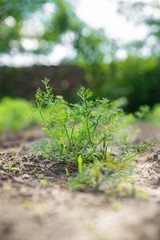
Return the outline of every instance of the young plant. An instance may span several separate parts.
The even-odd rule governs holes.
[[[69,178],[69,187],[73,189],[77,189],[81,190],[92,189],[96,190],[107,184],[106,190],[108,193],[110,188],[115,189],[119,189],[118,186],[126,181],[130,172],[131,161],[135,155],[135,152],[130,152],[128,147],[125,152],[119,153],[119,157],[112,152],[116,149],[122,150],[119,137],[118,138],[118,145],[116,138],[119,126],[124,116],[122,110],[117,108],[116,104],[111,104],[106,98],[100,99],[92,100],[93,93],[88,89],[81,87],[77,94],[80,98],[80,102],[72,104],[67,102],[60,96],[55,96],[49,84],[49,79],[43,80],[45,90],[38,89],[36,95],[36,105],[44,125],[44,130],[50,138],[43,141],[34,147],[34,150],[38,151],[42,154],[46,155],[58,161],[67,162],[77,161],[78,173],[74,179]],[[70,175],[68,169],[66,169],[66,175]]]
[[[36,95],[36,105],[44,124],[44,130],[51,139],[42,143],[41,147],[43,154],[49,155],[51,157],[60,161],[77,161],[78,156],[81,156],[85,162],[89,161],[93,161],[97,159],[101,160],[106,159],[106,154],[109,146],[112,141],[113,143],[114,136],[114,132],[119,120],[123,114],[121,110],[112,108],[111,105],[107,99],[98,99],[94,101],[89,99],[92,97],[93,93],[88,89],[81,87],[77,94],[80,98],[80,102],[73,104],[66,102],[62,97],[54,95],[51,88],[48,84],[50,80],[46,79],[43,82],[45,86],[45,92],[38,88]],[[44,106],[48,111],[47,117],[44,113]]]
[[[17,167],[15,167],[15,163],[14,162],[10,162],[3,168],[9,173],[17,173],[21,170]]]

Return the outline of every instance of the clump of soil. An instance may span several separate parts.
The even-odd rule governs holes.
[[[142,133],[138,136],[137,141],[145,141],[154,137],[154,145],[150,151],[141,154],[138,159],[136,172],[134,177],[135,179],[135,187],[142,190],[149,195],[147,201],[134,198],[112,199],[105,194],[99,193],[94,193],[74,192],[67,189],[66,184],[67,178],[65,168],[67,168],[72,177],[76,174],[77,170],[76,164],[67,164],[57,163],[52,159],[41,156],[36,156],[28,153],[27,149],[29,145],[45,137],[38,127],[26,129],[17,134],[3,134],[0,138],[0,230],[0,239],[5,240],[27,240],[31,239],[46,240],[50,239],[81,240],[144,240],[160,240],[160,152],[159,141],[160,131],[150,125],[141,124]]]

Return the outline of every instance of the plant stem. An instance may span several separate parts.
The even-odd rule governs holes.
[[[66,133],[67,138],[69,143],[68,142],[69,147],[71,145],[71,141],[68,131],[66,124],[64,124],[64,129]]]
[[[93,137],[93,136],[99,123],[99,121],[102,116],[101,114],[98,118],[96,123],[94,127],[91,135],[92,135],[92,139]]]
[[[41,107],[38,109],[42,120],[46,128],[50,134],[51,138],[54,138],[50,129],[48,126],[48,125],[44,117],[42,112]]]

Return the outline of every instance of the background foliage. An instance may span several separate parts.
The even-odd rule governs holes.
[[[26,0],[25,2],[21,0],[15,0],[11,1],[5,0],[0,0],[0,57],[6,54],[12,56],[18,53],[24,54],[31,53],[37,56],[46,55],[53,51],[55,47],[59,44],[72,47],[74,53],[72,58],[63,59],[62,64],[73,64],[78,66],[85,71],[85,77],[92,87],[96,96],[102,96],[115,99],[123,96],[127,98],[128,104],[124,108],[129,111],[134,111],[138,109],[140,105],[147,104],[151,106],[160,101],[160,95],[159,91],[160,83],[159,79],[160,77],[160,2],[155,0],[147,1],[121,1],[117,0],[118,6],[118,10],[127,20],[132,21],[136,24],[140,24],[148,26],[148,33],[145,39],[131,42],[124,45],[120,45],[119,41],[111,38],[107,37],[102,29],[93,29],[77,17],[73,5],[73,1],[65,0],[40,0],[36,1]],[[125,51],[127,57],[124,59],[119,59],[117,54],[119,50]],[[32,47],[29,46],[31,42]]]

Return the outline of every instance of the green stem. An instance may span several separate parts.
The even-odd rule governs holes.
[[[66,134],[69,144],[70,147],[71,143],[71,142],[69,134],[67,128],[66,124],[65,123],[64,127]]]
[[[98,118],[96,123],[93,129],[92,134],[92,139],[93,137],[93,136],[97,127],[99,123],[99,121],[102,116],[100,115]]]
[[[71,134],[70,139],[72,139],[74,130],[77,123],[78,118],[78,114],[74,122],[73,126],[71,130]]]
[[[39,111],[40,115],[43,122],[46,128],[50,134],[51,138],[53,139],[54,138],[50,129],[48,126],[48,125],[44,117],[40,106]]]
[[[85,120],[86,122],[87,134],[88,132],[89,141],[92,145],[93,144],[90,132],[89,125],[87,117]]]

